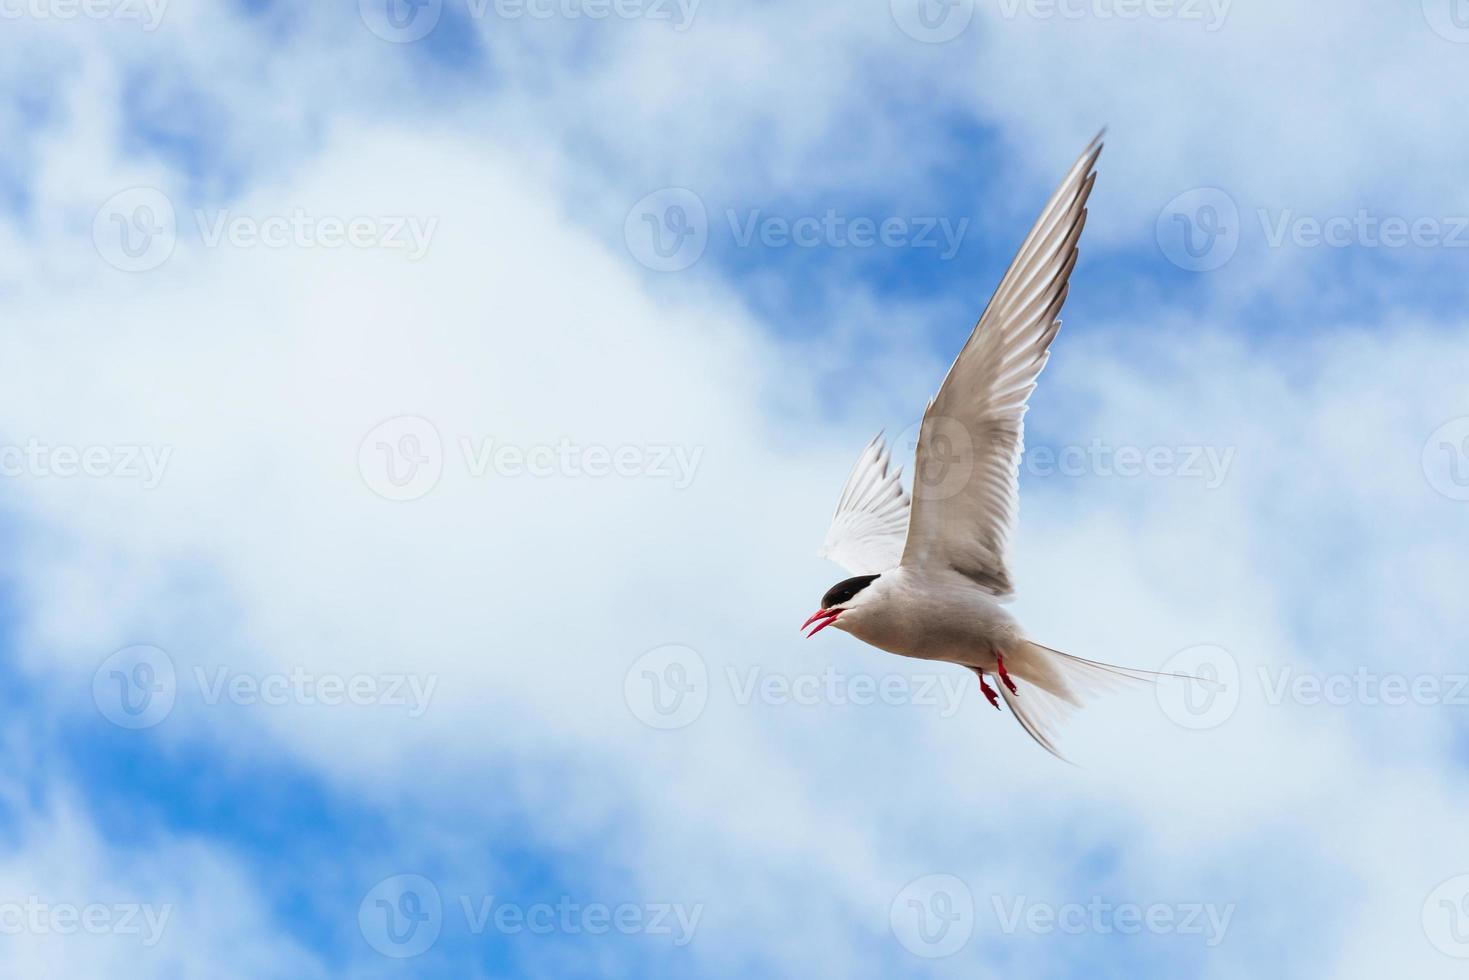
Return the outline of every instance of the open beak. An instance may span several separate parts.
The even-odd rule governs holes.
[[[815,635],[835,621],[844,609],[840,608],[820,609],[801,626],[802,631],[814,623],[818,625],[806,636],[809,638]]]

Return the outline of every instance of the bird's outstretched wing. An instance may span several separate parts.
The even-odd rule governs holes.
[[[1098,134],[1049,200],[925,413],[916,452],[912,515],[901,563],[906,566],[946,566],[966,575],[997,598],[1013,593],[1005,552],[1018,507],[1018,473],[1023,447],[1023,418],[1029,396],[1048,357],[1048,347],[1056,333],[1087,212],[1085,206],[1095,179],[1094,166],[1102,148],[1102,134]]]
[[[880,434],[868,444],[856,463],[846,483],[819,555],[830,559],[856,575],[878,574],[896,567],[902,554],[909,516],[909,501],[900,484],[900,470],[890,470],[890,455]]]

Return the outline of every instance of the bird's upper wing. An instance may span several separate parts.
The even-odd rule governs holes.
[[[908,525],[909,501],[900,484],[900,470],[890,470],[890,455],[880,434],[868,444],[856,463],[846,483],[819,555],[829,558],[856,575],[878,574],[898,566]]]
[[[1094,166],[1103,146],[1099,133],[1049,200],[925,413],[916,452],[912,515],[901,564],[909,566],[941,565],[957,570],[999,598],[1014,592],[1004,556],[1018,506],[1018,472],[1023,446],[1023,418],[1029,396],[1048,357],[1048,347],[1060,326],[1058,316],[1068,291],[1068,279],[1077,259],[1077,244],[1087,213],[1085,205],[1095,179]]]

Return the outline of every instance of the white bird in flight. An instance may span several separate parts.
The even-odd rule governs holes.
[[[1047,360],[1074,265],[1103,141],[1099,132],[1045,206],[924,415],[917,444],[911,507],[880,433],[862,453],[847,481],[820,553],[854,574],[831,588],[802,629],[814,625],[810,637],[831,624],[880,649],[903,656],[961,664],[977,672],[982,692],[997,709],[1000,704],[987,678],[993,675],[1015,718],[1040,745],[1061,758],[1054,741],[1057,724],[1088,695],[1122,680],[1149,680],[1162,676],[1083,660],[1031,642],[1002,604],[1014,595],[1005,551],[1018,509],[1018,478],[1027,400]]]

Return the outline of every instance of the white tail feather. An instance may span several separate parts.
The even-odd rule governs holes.
[[[1006,654],[1006,669],[1016,681],[1020,694],[1014,695],[1001,683],[1000,692],[1019,723],[1034,740],[1057,758],[1069,762],[1056,746],[1057,734],[1071,714],[1091,698],[1120,688],[1170,679],[1207,683],[1201,679],[1182,674],[1158,673],[1109,665],[1083,659],[1028,641],[1022,641],[1018,648]]]

